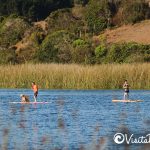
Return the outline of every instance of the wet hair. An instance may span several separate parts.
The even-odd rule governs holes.
[[[20,97],[24,97],[25,95],[24,94],[20,94]]]

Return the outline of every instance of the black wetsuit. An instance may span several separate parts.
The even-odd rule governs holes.
[[[129,93],[129,85],[127,84],[123,85],[125,86],[124,91],[125,93]]]

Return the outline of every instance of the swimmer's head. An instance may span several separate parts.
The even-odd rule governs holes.
[[[23,97],[25,95],[21,94],[20,93],[20,97]]]

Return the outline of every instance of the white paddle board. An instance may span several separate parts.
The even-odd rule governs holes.
[[[8,103],[17,104],[49,104],[51,102],[10,102]]]
[[[143,102],[143,100],[112,100],[112,102],[127,102],[125,103],[134,102]]]

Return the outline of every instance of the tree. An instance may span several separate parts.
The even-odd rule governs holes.
[[[125,4],[124,5],[124,17],[126,18],[126,22],[133,23],[135,23],[142,20],[146,19],[148,17],[147,15],[150,11],[149,7],[147,3],[144,3],[146,2],[142,0],[136,1],[138,0],[131,0],[133,1],[126,0],[130,2],[128,2]]]
[[[47,62],[45,63],[52,62],[57,62],[57,57],[58,49],[54,48],[54,46],[49,43],[50,44],[43,43],[42,47],[38,50],[37,51],[36,55],[35,56],[37,61],[40,62]]]
[[[87,41],[80,39],[78,39],[74,41],[73,44],[73,48],[71,52],[72,56],[72,62],[74,63],[78,63],[91,64],[93,60],[92,59],[94,54],[93,53],[91,43]]]
[[[91,0],[88,4],[85,16],[89,29],[90,32],[95,34],[99,34],[101,31],[107,27],[107,23],[109,10],[108,7],[108,2],[104,1],[106,0],[99,1],[95,0]]]
[[[38,51],[38,60],[42,61],[43,62],[52,62],[67,63],[71,62],[72,56],[71,58],[72,43],[74,39],[75,41],[75,35],[66,31],[63,30],[54,32],[53,33],[48,35],[42,43],[41,47]]]
[[[0,15],[9,15],[13,13],[14,13],[18,15],[28,17],[33,20],[40,20],[47,17],[52,11],[62,8],[65,8],[72,7],[73,3],[72,4],[72,0],[1,0],[0,3]]]

